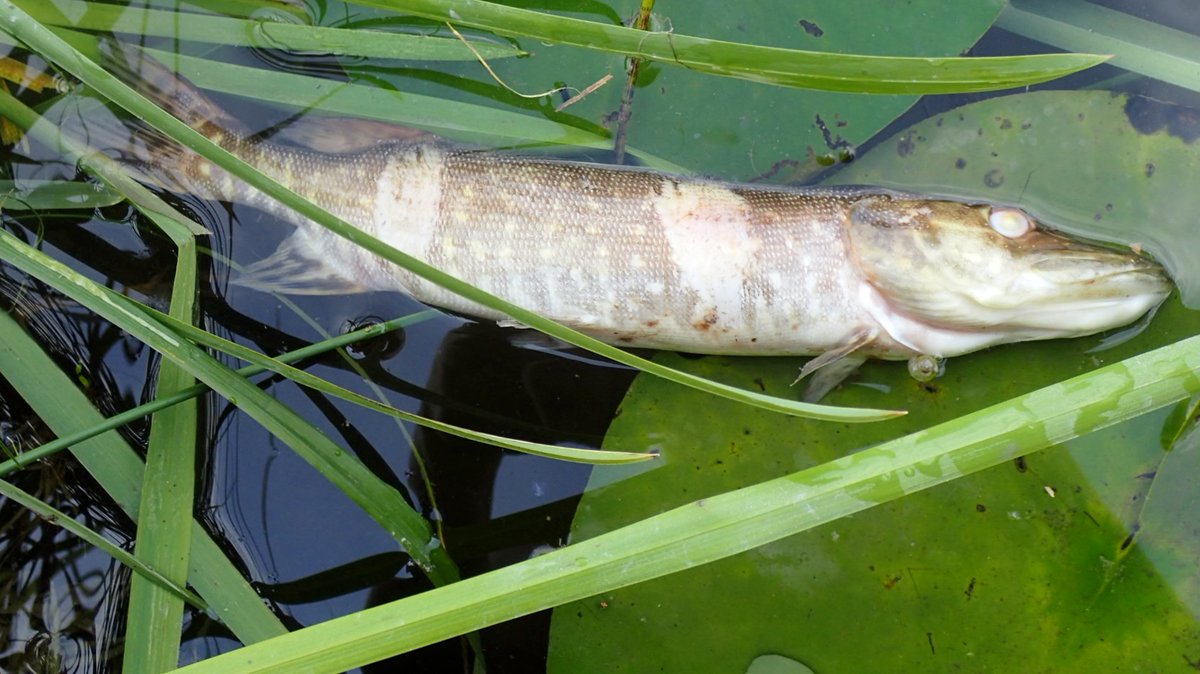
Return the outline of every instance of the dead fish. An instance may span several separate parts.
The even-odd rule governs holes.
[[[708,354],[755,355],[815,355],[801,375],[825,367],[834,382],[865,359],[942,359],[1005,343],[1086,335],[1130,323],[1162,302],[1172,286],[1160,266],[1134,253],[1081,243],[1045,230],[1031,215],[1014,208],[926,197],[873,188],[830,189],[745,185],[664,174],[658,171],[462,149],[424,134],[401,134],[384,142],[325,152],[254,139],[202,92],[152,60],[137,67],[138,88],[178,118],[279,182],[382,241],[500,297],[611,344]],[[510,318],[458,296],[361,249],[297,214],[193,153],[144,131],[144,142],[131,152],[147,182],[259,208],[292,222],[297,228],[272,255],[248,268],[238,283],[266,291],[331,294],[378,290],[403,292],[427,304],[510,325]]]

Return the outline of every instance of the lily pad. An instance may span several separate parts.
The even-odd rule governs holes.
[[[1200,190],[1195,189],[1196,176],[1200,174],[1200,127],[1194,110],[1138,97],[1104,91],[1046,91],[1000,97],[969,105],[923,121],[889,139],[832,179],[838,183],[877,184],[915,192],[941,194],[1021,206],[1057,229],[1081,236],[1140,246],[1168,266],[1188,306],[1200,307],[1200,247],[1194,246],[1196,215],[1200,210]]]
[[[782,656],[819,671],[1101,671],[1171,669],[1200,660],[1200,585],[1194,567],[1200,536],[1189,519],[1196,506],[1194,471],[1198,453],[1191,438],[1165,449],[1160,438],[1169,413],[1163,411],[879,507],[723,561],[562,607],[554,612],[550,671],[741,671],[762,655]],[[577,513],[572,538],[583,539],[684,503],[806,468],[1197,332],[1200,319],[1173,298],[1147,326],[1075,340],[1010,345],[950,360],[945,376],[923,385],[910,379],[902,363],[870,363],[853,383],[834,392],[826,403],[908,408],[910,415],[894,422],[852,427],[780,418],[693,395],[645,378],[636,380],[605,440],[613,446],[662,452],[662,463],[650,470],[595,473]],[[1060,227],[1091,236],[1152,246],[1171,259],[1164,244],[1180,231],[1133,226],[1135,208],[1161,214],[1194,196],[1171,194],[1172,204],[1155,204],[1143,180],[1172,179],[1177,193],[1189,172],[1191,145],[1164,128],[1149,135],[1135,130],[1125,113],[1130,99],[1103,92],[1049,92],[998,98],[944,114],[884,142],[838,177],[841,182],[872,183],[1022,205]],[[784,396],[801,361],[785,359],[686,359],[663,353],[664,361],[730,383]],[[1099,161],[1113,156],[1135,165],[1153,151],[1157,168],[1149,178]]]
[[[837,155],[841,147],[852,147],[867,140],[915,103],[917,96],[872,96],[805,91],[706,75],[658,63],[643,63],[632,107],[628,141],[631,146],[645,148],[695,172],[742,180],[770,172],[777,162],[801,157],[815,171],[814,155]],[[872,0],[850,3],[773,0],[748,4],[735,3],[658,4],[658,29],[732,41],[828,52],[905,56],[956,56],[970,48],[997,18],[1005,3],[995,0],[960,1],[950,13],[939,0],[915,0],[906,3]],[[608,55],[522,44],[522,48],[535,52],[533,59],[503,63],[501,73],[519,79],[523,91],[540,91],[560,81],[581,89],[607,72],[615,79],[570,110],[579,115],[601,120],[618,109],[625,75],[625,59]],[[714,148],[726,147],[729,152],[713,152]]]
[[[1182,453],[1176,466],[1164,461],[1159,430],[1168,413],[1159,412],[1045,452],[940,486],[726,560],[559,608],[553,617],[550,671],[742,671],[759,656],[773,653],[820,671],[1042,671],[1086,671],[1173,667],[1200,652],[1195,574],[1182,563],[1198,541],[1196,531],[1162,521],[1160,513],[1187,513],[1195,501]],[[577,514],[572,538],[583,539],[689,501],[802,469],[958,415],[1054,380],[1056,360],[1072,370],[1089,368],[1088,340],[1009,346],[951,362],[948,375],[928,386],[911,381],[902,364],[869,364],[863,385],[845,387],[833,395],[839,404],[903,404],[911,414],[902,420],[856,427],[808,422],[744,409],[640,378],[636,381],[605,441],[615,446],[661,451],[661,466],[641,472],[597,472]],[[672,365],[743,386],[785,393],[799,360],[706,358],[694,360],[663,354]],[[1190,314],[1176,304],[1164,312],[1189,329],[1197,328]],[[1155,510],[1127,507],[1143,499],[1153,483]],[[1125,344],[1103,355],[1115,358],[1147,345]]]

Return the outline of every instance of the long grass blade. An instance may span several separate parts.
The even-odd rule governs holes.
[[[111,206],[121,202],[123,197],[102,185],[66,181],[46,180],[0,180],[0,211],[33,211],[75,209],[91,209]]]
[[[473,60],[476,56],[460,41],[453,38],[305,25],[264,20],[242,19],[113,5],[77,0],[18,0],[17,4],[34,18],[42,23],[91,31],[116,32],[158,37],[185,38],[189,41],[223,45],[294,50],[344,56],[423,60]],[[508,44],[477,42],[472,45],[488,60],[522,55],[521,51]]]
[[[186,601],[194,607],[203,610],[208,608],[203,599],[141,560],[75,520],[68,515],[50,506],[33,495],[6,481],[0,479],[0,495],[21,505],[45,520],[59,526],[93,546],[102,550],[137,573],[172,593],[182,601]]]
[[[168,114],[125,85],[26,15],[8,0],[0,0],[0,27],[122,107],[146,121],[152,126],[295,211],[368,251],[380,256],[431,282],[451,290],[465,298],[499,312],[561,340],[654,375],[722,397],[781,413],[826,420],[849,422],[877,421],[904,414],[898,411],[842,408],[788,400],[722,384],[663,366],[608,345],[466,283],[373,237],[281,185]]]
[[[908,94],[959,93],[1003,89],[1046,81],[1104,62],[1106,56],[1089,54],[1055,54],[1024,56],[964,58],[886,57],[815,52],[742,44],[677,34],[665,31],[650,32],[522,9],[479,0],[354,0],[356,4],[377,7],[485,30],[502,35],[528,37],[554,44],[567,44],[673,64],[693,70],[774,84],[840,92]]]
[[[1143,414],[1200,392],[1200,337],[1193,337],[843,458],[786,476],[694,503],[529,560],[444,587],[301,630],[179,669],[180,674],[211,674],[236,670],[247,674],[341,671],[519,616],[713,561],[811,528]]]
[[[1195,91],[1200,91],[1200,37],[1083,0],[1012,0],[999,17],[997,26],[1018,34],[1062,49],[1098,51],[1113,54],[1110,64]]]
[[[0,478],[22,468],[29,463],[45,459],[57,452],[138,420],[179,403],[199,396],[211,390],[202,383],[168,396],[159,396],[151,401],[104,419],[101,423],[66,434],[59,434],[58,438],[35,448],[22,451],[20,456],[0,463]],[[319,355],[364,340],[370,339],[439,315],[438,311],[430,309],[343,334],[275,357],[277,361],[287,364]],[[269,370],[264,367],[249,365],[236,370],[237,375],[248,378]]]
[[[182,3],[178,0],[144,0],[144,4],[149,7],[157,7],[173,10],[186,10],[198,8],[208,12],[217,13],[232,17],[245,18],[265,17],[269,20],[307,21],[310,15],[304,5],[286,0],[192,0]]]
[[[407,412],[345,389],[317,376],[290,366],[248,348],[202,330],[145,307],[150,315],[181,336],[203,346],[218,350],[257,366],[277,373],[302,385],[366,408],[444,433],[498,447],[553,459],[598,465],[616,465],[643,461],[657,458],[655,454],[563,447],[526,441],[475,431]]]
[[[190,555],[190,533],[187,528],[193,511],[198,413],[196,399],[190,399],[157,412],[152,418],[135,551],[138,557],[177,583],[186,584]],[[181,598],[147,578],[139,576],[131,581],[123,668],[128,674],[155,673],[172,669],[178,664],[184,607]],[[189,239],[177,245],[177,260],[169,313],[182,323],[192,321],[195,309],[196,281],[196,248],[194,240]],[[156,397],[168,397],[194,386],[195,378],[178,364],[164,359],[160,363],[156,386]]]
[[[388,532],[426,573],[436,586],[457,580],[457,571],[445,550],[434,541],[428,522],[412,509],[399,493],[299,415],[204,352],[138,311],[131,311],[124,297],[90,280],[20,241],[10,233],[0,230],[0,258],[94,311],[185,369],[195,377],[232,402],[292,448],[356,503]]]
[[[8,312],[0,312],[0,372],[45,423],[62,439],[82,429],[99,425],[104,419],[76,386],[25,332]],[[244,643],[251,643],[285,633],[286,629],[199,524],[193,520],[185,527],[190,531],[192,555],[189,582],[205,600],[217,619],[223,622]],[[132,520],[137,521],[144,466],[137,454],[117,433],[111,431],[70,444],[70,451]],[[17,460],[34,460],[25,454]]]

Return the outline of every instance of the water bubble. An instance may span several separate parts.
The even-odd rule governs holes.
[[[908,368],[910,375],[916,380],[923,383],[930,381],[944,373],[944,364],[943,360],[931,355],[925,354],[920,354],[910,358],[908,362]]]

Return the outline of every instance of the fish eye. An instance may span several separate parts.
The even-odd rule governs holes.
[[[991,228],[998,233],[1007,238],[1018,238],[1031,231],[1034,227],[1029,217],[1024,213],[1016,209],[1008,208],[993,208],[988,215],[988,221]]]

